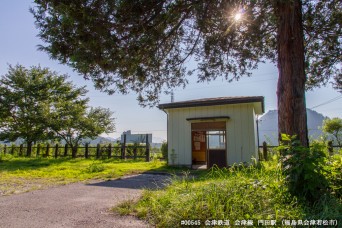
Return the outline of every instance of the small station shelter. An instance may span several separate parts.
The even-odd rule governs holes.
[[[244,97],[222,97],[193,100],[161,104],[157,107],[167,113],[167,129],[168,157],[169,165],[173,165],[186,166],[194,168],[209,168],[215,165],[221,167],[225,167],[237,163],[250,163],[253,158],[258,159],[258,151],[256,115],[264,113],[264,97],[260,96],[248,96]]]

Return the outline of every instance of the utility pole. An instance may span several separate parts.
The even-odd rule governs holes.
[[[172,89],[171,94],[171,103],[175,102],[174,101],[174,93]]]

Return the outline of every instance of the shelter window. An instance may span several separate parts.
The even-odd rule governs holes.
[[[225,149],[226,147],[226,131],[208,131],[207,134],[208,149]]]

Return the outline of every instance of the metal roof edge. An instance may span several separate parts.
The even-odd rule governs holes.
[[[177,108],[196,107],[207,106],[222,105],[235,104],[244,103],[248,103],[261,102],[262,107],[262,111],[265,112],[264,101],[264,97],[262,96],[255,96],[253,97],[227,97],[225,98],[223,97],[215,99],[216,98],[211,98],[195,100],[186,101],[169,103],[162,104],[158,105],[159,110],[160,109],[170,109]]]

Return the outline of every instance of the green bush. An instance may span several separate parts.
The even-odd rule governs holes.
[[[329,187],[331,188],[332,192],[333,195],[342,200],[342,156],[340,155],[335,155],[330,158],[328,163],[327,166],[329,169],[328,182],[329,180]]]
[[[163,142],[161,147],[161,151],[164,159],[168,159],[168,146],[167,142]]]
[[[328,192],[329,183],[326,177],[328,176],[328,171],[326,166],[327,158],[322,145],[318,144],[314,144],[310,149],[305,147],[301,146],[299,140],[297,140],[295,136],[282,135],[282,140],[284,144],[280,146],[282,167],[283,172],[286,177],[285,180],[289,190],[292,195],[302,198],[312,203],[316,202],[320,197]]]
[[[14,157],[10,154],[0,154],[0,162],[2,162],[7,161],[12,159]]]

